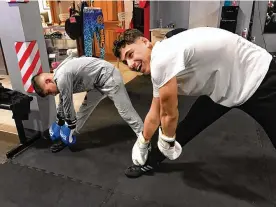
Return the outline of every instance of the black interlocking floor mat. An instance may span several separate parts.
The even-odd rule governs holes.
[[[6,163],[0,166],[0,173],[1,177],[0,182],[1,187],[0,190],[0,202],[2,207],[19,206],[39,207],[60,206],[69,206],[73,207],[80,206],[100,206],[110,192],[107,190],[73,181],[67,178],[59,177],[50,173],[46,173],[45,171],[39,171],[18,165],[15,165],[10,163]]]
[[[28,192],[30,184],[42,189],[35,191],[42,196],[41,202],[54,206],[45,199],[56,193],[58,188],[67,189],[67,181],[72,186],[66,177],[63,181],[60,177],[41,181],[42,177],[36,177],[22,166],[27,166],[33,169],[39,169],[70,178],[79,182],[89,183],[89,187],[80,186],[66,194],[63,201],[57,206],[71,206],[66,204],[72,199],[72,203],[76,202],[84,196],[83,202],[79,206],[160,206],[187,206],[192,207],[201,206],[220,207],[225,206],[229,207],[238,206],[242,207],[257,206],[266,207],[275,205],[276,182],[276,153],[265,133],[260,128],[249,116],[238,110],[233,110],[224,116],[200,134],[184,148],[181,158],[175,161],[165,161],[153,176],[146,176],[136,179],[129,179],[124,176],[124,169],[131,164],[131,150],[136,138],[128,125],[121,119],[111,101],[107,99],[101,102],[86,125],[89,131],[78,138],[78,142],[75,148],[70,150],[67,148],[59,153],[53,155],[49,150],[50,141],[41,139],[30,148],[11,162],[20,166],[27,172],[20,174],[13,173],[13,164],[3,165],[0,169],[0,182],[6,184],[2,189],[4,193],[5,188],[17,189],[17,185],[11,177],[5,182],[5,176],[15,177],[14,180],[20,184],[19,190],[8,190],[0,203],[8,203],[7,198],[12,199],[15,204],[22,203],[22,195],[16,195],[21,191]],[[138,77],[126,85],[133,104],[143,120],[149,108],[152,96],[152,88],[149,77]],[[179,103],[180,119],[187,113],[195,98],[185,97],[180,97]],[[34,206],[39,199],[34,195],[27,197],[34,200]],[[80,192],[75,200],[73,196],[75,191]],[[101,189],[100,194],[92,189]],[[52,187],[54,190],[44,190]]]

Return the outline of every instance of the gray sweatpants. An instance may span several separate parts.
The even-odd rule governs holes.
[[[81,106],[77,114],[77,124],[76,128],[75,133],[78,134],[82,133],[82,129],[91,114],[96,107],[104,98],[108,97],[112,100],[120,115],[128,124],[130,126],[137,136],[143,129],[143,122],[142,120],[132,105],[129,97],[123,82],[123,79],[121,75],[119,70],[115,68],[112,75],[109,78],[101,88],[94,89],[90,91],[88,91],[86,97]]]

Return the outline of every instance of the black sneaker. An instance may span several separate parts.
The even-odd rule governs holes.
[[[53,144],[50,148],[50,149],[52,153],[56,153],[62,150],[66,147],[68,146],[65,144],[60,140],[59,140]]]
[[[154,170],[155,169],[151,166],[146,164],[142,166],[133,165],[129,167],[125,170],[125,175],[130,178],[137,178],[143,175],[148,174],[153,174]]]

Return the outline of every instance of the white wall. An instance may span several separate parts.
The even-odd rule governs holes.
[[[236,34],[242,35],[241,34],[242,32],[244,28],[245,28],[249,29],[249,25],[251,16],[252,10],[253,1],[252,0],[249,0],[245,1],[240,1],[239,4],[240,9],[238,15],[237,21]]]
[[[189,28],[201,27],[202,26],[217,27],[219,24],[221,14],[220,9],[221,11],[221,2],[219,1],[191,1],[190,3],[189,22]]]
[[[193,1],[191,0],[190,4],[189,27],[190,28],[201,26],[219,26],[219,23],[221,15],[221,9],[222,4],[219,5],[220,2],[216,0],[214,1],[207,1],[203,2],[199,1]],[[263,34],[267,9],[268,0],[256,0],[255,3],[254,19],[253,20],[252,34],[256,39],[256,44],[266,49],[270,52],[276,52],[276,34]],[[253,0],[245,0],[247,1],[240,0],[239,5],[240,9],[238,15],[236,33],[240,35],[244,28],[249,28],[249,26],[252,10]]]
[[[158,28],[159,26],[159,20],[162,19],[162,26],[165,27],[170,23],[174,23],[177,29],[178,28],[188,28],[189,24],[189,19],[190,1],[166,1],[160,0],[162,1],[156,1],[156,0],[150,2],[150,29]]]
[[[201,26],[205,26],[216,27],[219,25],[221,5],[221,2],[217,0],[211,1],[192,1],[194,0],[186,1],[166,1],[160,0],[162,1],[150,1],[150,27],[151,29],[159,27],[159,20],[162,19],[163,27],[167,26],[170,23],[175,23],[177,28],[181,27],[184,28],[192,28]]]

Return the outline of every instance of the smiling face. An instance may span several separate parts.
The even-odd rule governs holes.
[[[143,37],[139,37],[133,42],[135,43],[127,44],[126,43],[125,47],[121,48],[121,52],[120,50],[121,55],[120,57],[123,62],[128,65],[129,68],[134,71],[139,72],[140,72],[146,75],[150,74],[150,62],[151,58],[152,46],[151,42],[147,39]]]

